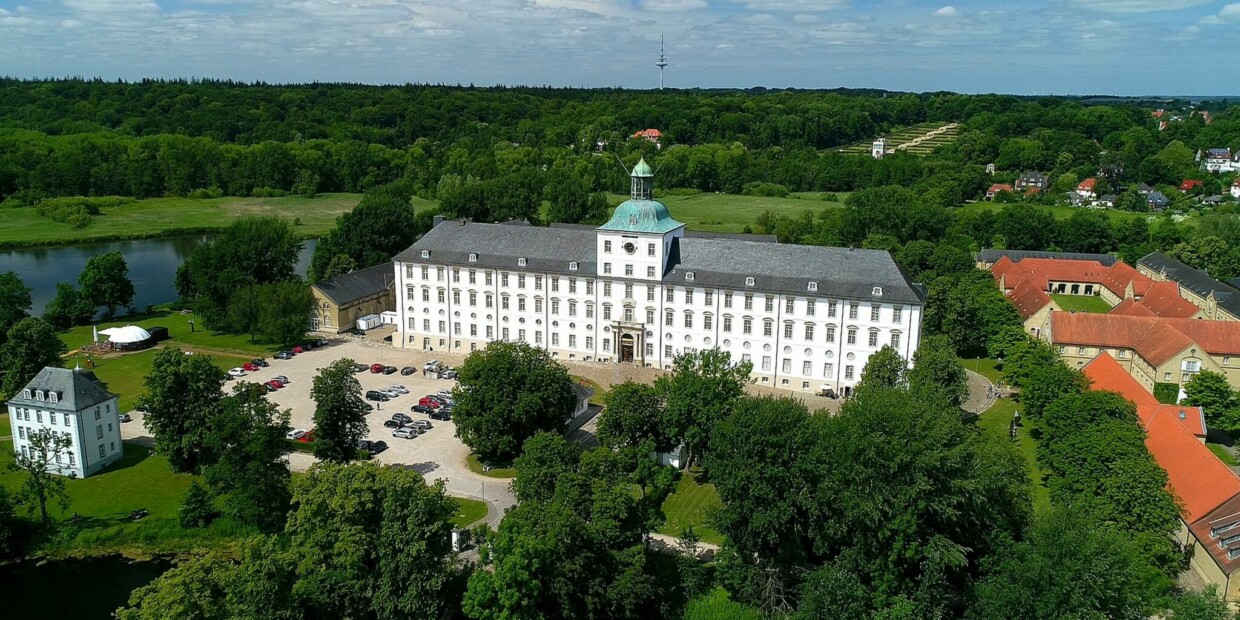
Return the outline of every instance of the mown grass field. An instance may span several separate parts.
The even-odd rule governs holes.
[[[764,616],[756,609],[731,600],[727,591],[722,588],[717,588],[708,594],[697,597],[688,602],[684,616],[684,620],[763,620]]]
[[[711,511],[722,507],[722,503],[714,484],[699,482],[697,472],[691,471],[682,473],[676,488],[663,503],[662,509],[666,519],[664,524],[659,528],[658,533],[673,536],[679,536],[681,532],[691,526],[703,542],[719,545],[723,543],[723,535],[707,524]]]
[[[168,328],[169,339],[163,342],[163,346],[178,346],[182,348],[253,356],[269,356],[280,348],[274,345],[251,342],[249,335],[214,332],[204,329],[202,320],[198,316],[167,310],[157,310],[151,314],[126,318],[97,325],[99,330],[131,324],[146,328],[161,326]],[[94,339],[91,326],[81,326],[61,333],[61,339],[72,350],[88,344]],[[106,336],[100,334],[100,340],[106,340]],[[191,329],[190,319],[195,323]]]
[[[511,479],[516,477],[516,471],[514,468],[502,468],[494,467],[487,471],[484,466],[475,455],[471,453],[467,458],[467,465],[470,471],[486,477],[500,479]]]
[[[239,217],[249,215],[274,215],[292,222],[296,217],[301,223],[294,231],[304,237],[318,237],[332,229],[337,216],[352,209],[360,200],[361,194],[322,194],[312,199],[300,197],[266,198],[232,197],[201,199],[166,197],[139,200],[124,206],[102,209],[87,227],[75,230],[68,224],[55,222],[39,215],[34,207],[0,208],[0,247],[53,245],[92,241],[157,237],[220,230]]]
[[[1046,486],[1043,473],[1038,465],[1036,457],[1037,442],[1031,435],[1029,426],[1018,427],[1016,442],[1019,451],[1026,461],[1032,485],[1033,506],[1035,513],[1041,514],[1049,510],[1051,505],[1048,486]],[[1011,441],[1009,434],[1009,425],[1015,412],[1020,409],[1017,402],[1011,399],[999,399],[993,407],[979,415],[977,423],[980,429],[997,437],[1002,441]]]
[[[466,527],[471,525],[484,518],[487,513],[487,504],[482,501],[465,498],[450,497],[457,504],[458,509],[452,519],[453,525],[457,527]]]
[[[777,214],[797,217],[806,212],[817,213],[826,208],[842,208],[846,193],[837,194],[838,201],[823,201],[817,193],[795,194],[791,197],[783,198],[750,196],[715,193],[701,193],[692,195],[659,195],[655,198],[665,204],[673,218],[686,224],[689,230],[732,233],[741,233],[746,226],[751,226],[764,211],[771,211]],[[609,200],[613,207],[628,199],[628,195],[611,195]]]
[[[1099,296],[1067,295],[1053,294],[1049,296],[1060,306],[1063,311],[1074,311],[1090,313],[1106,313],[1110,311],[1111,306]]]
[[[119,396],[118,409],[122,412],[132,411],[144,389],[145,378],[150,371],[158,349],[153,349],[142,352],[93,357],[94,363],[93,371],[99,379],[107,385],[109,391]],[[241,364],[251,358],[213,353],[208,355],[217,367],[226,370]],[[74,357],[68,364],[81,363],[83,368],[89,367],[84,357]]]

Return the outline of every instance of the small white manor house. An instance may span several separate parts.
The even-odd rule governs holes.
[[[405,348],[469,352],[497,339],[524,342],[544,348],[560,360],[626,364],[669,369],[676,354],[715,346],[752,363],[756,383],[794,390],[852,392],[870,355],[888,344],[909,360],[919,344],[925,289],[910,282],[886,251],[781,244],[760,236],[688,232],[653,195],[653,173],[643,159],[633,170],[631,197],[599,228],[570,225],[531,226],[524,222],[488,224],[458,220],[440,221],[412,246],[394,258],[399,331],[392,340]]]
[[[54,456],[54,466],[59,474],[81,478],[97,473],[123,456],[116,395],[109,393],[90,371],[46,367],[7,403],[12,428],[13,450],[20,454],[30,454],[32,437],[37,433],[47,431],[62,433],[72,441],[68,450]]]

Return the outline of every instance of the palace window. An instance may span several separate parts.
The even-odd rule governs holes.
[[[723,318],[723,331],[726,333],[731,333],[732,329],[732,317],[725,315]]]
[[[845,368],[845,379],[850,379],[850,380],[854,378],[854,366],[848,364]]]
[[[472,291],[468,293],[469,299],[469,303],[470,307],[476,307],[477,303],[477,293]]]
[[[744,297],[744,310],[749,311],[753,309],[753,294],[746,294]]]
[[[752,333],[752,318],[746,317],[743,320],[743,334],[748,335]]]
[[[704,304],[708,306],[713,306],[713,291],[708,290],[704,294]]]
[[[851,321],[857,319],[858,315],[858,311],[859,305],[855,303],[849,303],[849,310],[848,317]]]
[[[571,348],[576,348],[576,335],[572,334],[570,334],[568,340],[570,349]]]
[[[559,315],[559,300],[554,298],[551,302],[551,306],[550,311],[552,315]]]
[[[422,292],[422,301],[425,303],[429,303],[430,301],[429,289],[423,287]]]
[[[452,304],[460,304],[460,291],[453,291],[452,296]]]
[[[666,303],[674,303],[674,289],[670,287],[666,291]]]
[[[747,286],[754,286],[755,284],[755,279],[752,277],[746,277],[745,284]]]
[[[501,298],[501,309],[506,310],[510,310],[510,297],[507,295],[503,295]]]
[[[476,337],[477,335],[477,325],[471,323],[469,327],[470,335],[472,337]]]
[[[445,268],[441,266],[436,267],[436,280],[442,282],[445,278]]]
[[[585,283],[585,291],[586,295],[594,295],[594,280],[587,280]]]
[[[460,268],[452,268],[452,282],[456,283],[460,283]]]
[[[793,332],[793,322],[786,322],[784,325],[783,338],[792,338]]]
[[[553,332],[551,335],[551,346],[559,346],[559,333]]]
[[[768,295],[764,297],[764,310],[769,313],[774,311],[774,298]]]
[[[805,324],[805,340],[812,341],[814,336],[814,324]]]
[[[606,281],[603,285],[603,297],[611,297],[611,283]]]
[[[807,290],[810,292],[817,292],[818,288],[818,283],[816,282],[809,282],[808,285]]]
[[[571,294],[576,294],[577,290],[577,281],[574,279],[569,279],[569,285],[568,292]]]
[[[890,336],[890,343],[891,347],[898,350],[900,346],[901,336],[900,332],[893,332]]]
[[[828,301],[828,317],[832,318],[836,317],[837,309],[837,303],[833,301]]]
[[[655,323],[655,309],[647,309],[646,314],[646,323]]]
[[[664,357],[670,358],[673,357],[673,350],[672,345],[665,345],[664,353]]]
[[[781,370],[783,373],[787,373],[791,372],[791,359],[783,358],[781,366],[782,366]]]
[[[608,275],[612,273],[611,267],[611,263],[606,261],[603,265],[603,274]]]
[[[517,285],[519,289],[524,289],[526,284],[526,276],[521,274],[517,275]]]
[[[429,279],[429,267],[425,265],[421,267],[421,279],[425,281]]]
[[[684,328],[693,328],[693,320],[691,311],[684,314]]]
[[[468,262],[472,263],[476,263],[478,257],[476,253],[470,253],[468,258]]]
[[[542,298],[535,298],[535,307],[534,311],[537,313],[541,313],[543,307]]]
[[[768,371],[771,369],[771,365],[772,361],[770,356],[763,356],[762,361],[762,365],[761,367],[763,371]]]
[[[492,272],[486,270],[485,275],[485,285],[487,286],[491,286],[492,284]]]
[[[578,263],[575,261],[569,263],[569,270],[572,271],[577,271],[578,269]]]
[[[536,275],[534,278],[534,282],[535,284],[534,288],[537,292],[542,290],[542,280],[543,282],[542,276]]]
[[[610,240],[604,240],[604,252],[607,253],[611,253],[612,251],[612,241]]]
[[[647,295],[647,301],[651,302],[655,301],[656,293],[655,288],[652,284],[646,287]]]
[[[624,295],[625,299],[633,299],[633,284],[625,284]]]
[[[674,313],[670,310],[665,313],[665,326],[669,326],[669,327],[674,325]]]
[[[476,284],[476,270],[470,269],[468,272],[468,281],[470,285]]]
[[[878,322],[880,319],[880,306],[871,306],[871,310],[870,319],[873,322]]]
[[[876,347],[878,339],[879,332],[876,330],[870,330],[868,338],[868,347]]]
[[[559,292],[559,277],[554,277],[550,279],[550,288],[551,292]]]
[[[501,274],[501,287],[509,287],[509,273],[505,272]]]
[[[490,294],[485,294],[485,308],[493,308],[493,296]]]
[[[690,271],[689,271],[685,273],[685,281],[690,282],[694,281],[694,272]]]
[[[446,302],[446,294],[444,290],[438,290],[437,295],[438,303],[442,304]]]
[[[856,338],[857,330],[854,328],[849,328],[847,336],[847,344],[852,345],[856,345]]]
[[[571,317],[575,317],[577,314],[577,302],[570,300],[568,304],[568,315]]]
[[[586,318],[593,318],[594,314],[594,304],[590,303],[585,303],[585,314]]]
[[[585,345],[586,349],[592,350],[594,347],[593,336],[585,336]]]
[[[654,266],[647,266],[647,270],[646,274],[647,278],[654,278],[656,274]]]
[[[634,270],[632,264],[625,264],[624,269],[624,274],[626,277],[630,277],[634,275]]]
[[[785,312],[790,314],[795,312],[795,302],[794,298],[787,298],[785,305]]]
[[[656,256],[656,245],[653,243],[648,243],[648,256],[652,257]]]
[[[703,318],[704,325],[704,329],[709,330],[713,328],[713,317],[709,314],[705,314]]]
[[[815,300],[809,298],[806,303],[806,312],[807,316],[815,316],[816,306]]]
[[[612,308],[611,304],[607,304],[603,306],[603,320],[611,320]],[[589,305],[587,308],[587,318],[589,318]]]
[[[812,362],[808,361],[803,361],[802,372],[803,376],[810,376],[812,372]]]
[[[882,288],[880,287],[873,287],[872,291],[872,295],[881,297],[883,294]]]
[[[724,303],[724,309],[728,309],[732,308],[732,293],[724,293],[723,297]]]
[[[421,258],[426,259],[430,257],[430,253],[429,250],[422,250],[421,253]]]
[[[633,322],[634,318],[633,308],[626,306],[623,313],[624,321],[629,322]]]
[[[902,322],[902,314],[903,310],[902,306],[893,306],[893,312],[892,319],[894,323],[898,324]]]
[[[686,289],[685,294],[685,305],[689,305],[693,304],[694,290],[692,289]]]
[[[527,262],[526,258],[522,257],[518,258],[518,266],[523,267],[527,266]],[[522,340],[524,340],[523,337]]]
[[[773,321],[769,319],[764,321],[763,331],[763,335],[768,337],[773,335]]]

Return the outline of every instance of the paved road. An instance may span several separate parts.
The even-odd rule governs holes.
[[[969,390],[968,396],[961,406],[967,412],[978,414],[988,410],[998,400],[994,385],[984,376],[971,370],[966,369],[967,383]]]

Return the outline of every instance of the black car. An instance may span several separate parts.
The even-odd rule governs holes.
[[[411,406],[411,411],[417,413],[421,413],[430,415],[436,412],[434,408],[419,404]]]
[[[290,350],[284,350],[277,352],[274,356],[275,359],[283,360],[287,360],[291,359],[295,354]]]
[[[119,419],[119,421],[123,423],[132,421],[132,417],[127,413],[123,413],[125,414],[120,414]]]
[[[251,363],[257,366],[262,367],[268,367],[271,365],[265,359],[259,358],[251,360]]]
[[[386,375],[390,375],[395,373],[399,370],[393,366],[385,366],[381,373]]]
[[[366,392],[364,399],[379,402],[386,402],[390,400],[389,397],[381,392],[375,390],[371,390]]]
[[[387,420],[382,424],[386,428],[399,428],[403,425],[395,420]]]
[[[449,421],[452,419],[451,410],[437,410],[429,414],[429,418],[437,420]]]
[[[368,413],[374,411],[374,406],[366,403],[362,403]]]
[[[376,455],[383,452],[388,449],[388,445],[384,441],[379,440],[370,442],[369,450],[372,455]]]
[[[367,371],[370,367],[368,365],[359,363],[354,363],[354,372],[359,373]]]
[[[396,413],[391,416],[391,421],[397,422],[402,425],[406,425],[412,422],[412,418],[407,415],[403,413]]]
[[[417,370],[411,366],[407,366],[402,368],[400,372],[401,376],[406,376],[414,374]]]
[[[313,345],[317,348],[319,348],[329,345],[328,340],[320,338],[313,341]]]

